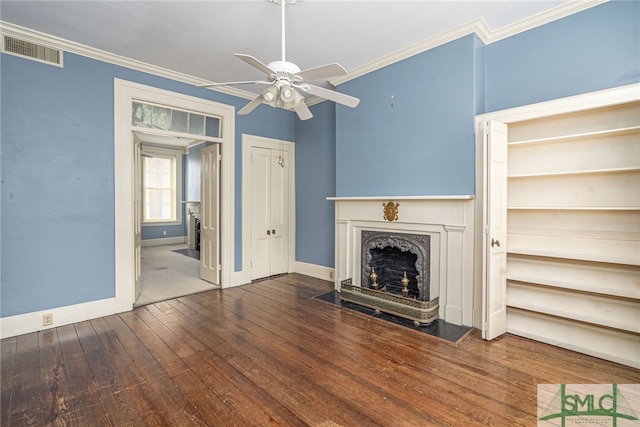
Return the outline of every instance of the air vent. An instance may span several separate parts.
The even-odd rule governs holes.
[[[3,38],[3,52],[15,55],[58,66],[62,66],[62,51],[39,44],[5,35]]]

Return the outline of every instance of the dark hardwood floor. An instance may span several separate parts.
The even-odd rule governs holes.
[[[536,384],[541,383],[640,383],[639,370],[510,335],[486,343],[476,330],[455,344],[313,298],[332,289],[331,283],[294,274],[231,289],[211,291],[141,307],[129,312],[6,339],[1,341],[1,426],[245,426],[455,426],[536,426]]]

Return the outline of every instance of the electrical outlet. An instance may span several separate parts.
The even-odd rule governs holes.
[[[329,278],[330,280],[334,280],[334,273],[335,272],[331,271],[329,273]]]
[[[165,237],[167,233],[166,230],[163,230],[163,234]]]
[[[53,324],[53,317],[52,313],[47,313],[43,315],[43,326],[48,326]]]

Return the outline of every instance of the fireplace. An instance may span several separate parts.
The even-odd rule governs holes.
[[[423,301],[429,301],[430,291],[429,257],[430,251],[430,235],[381,232],[366,230],[361,231],[361,283],[365,286],[372,287],[371,274],[375,271],[379,288],[395,294],[402,295],[403,285],[402,279],[406,276],[408,280],[408,287],[407,297]]]
[[[349,278],[341,283],[341,299],[372,308],[376,310],[412,320],[417,325],[430,323],[438,318],[439,298],[430,299],[430,236],[426,234],[411,234],[370,230],[361,230],[361,287],[354,286]]]
[[[418,320],[423,323],[426,310],[428,319],[432,318],[430,310],[435,306],[437,318],[456,325],[470,326],[481,323],[480,310],[474,310],[474,301],[481,297],[478,287],[474,287],[474,225],[475,205],[473,196],[454,196],[356,197],[333,197],[328,199],[335,202],[336,235],[334,280],[336,290],[340,291],[342,297],[357,299],[359,304],[377,309],[375,304],[381,303],[399,311],[409,311],[408,317],[417,313]],[[371,246],[363,253],[362,243],[378,233],[385,233],[389,236],[401,237],[409,242],[398,240],[387,251],[393,255],[402,255],[404,246],[411,249],[406,251],[414,256],[416,260],[400,261],[405,264],[396,268],[403,274],[407,270],[409,294],[406,298],[402,295],[402,281],[399,288],[387,285],[386,292],[382,292],[384,285],[379,286],[379,290],[372,289],[368,256]],[[398,275],[393,278],[386,281],[398,284]],[[374,266],[376,274],[383,271]],[[421,245],[426,251],[417,250]]]

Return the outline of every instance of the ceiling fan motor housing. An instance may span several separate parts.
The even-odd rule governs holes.
[[[291,74],[293,75],[298,73],[302,70],[298,66],[293,63],[286,61],[273,61],[267,65],[270,69],[278,73],[282,72]]]

